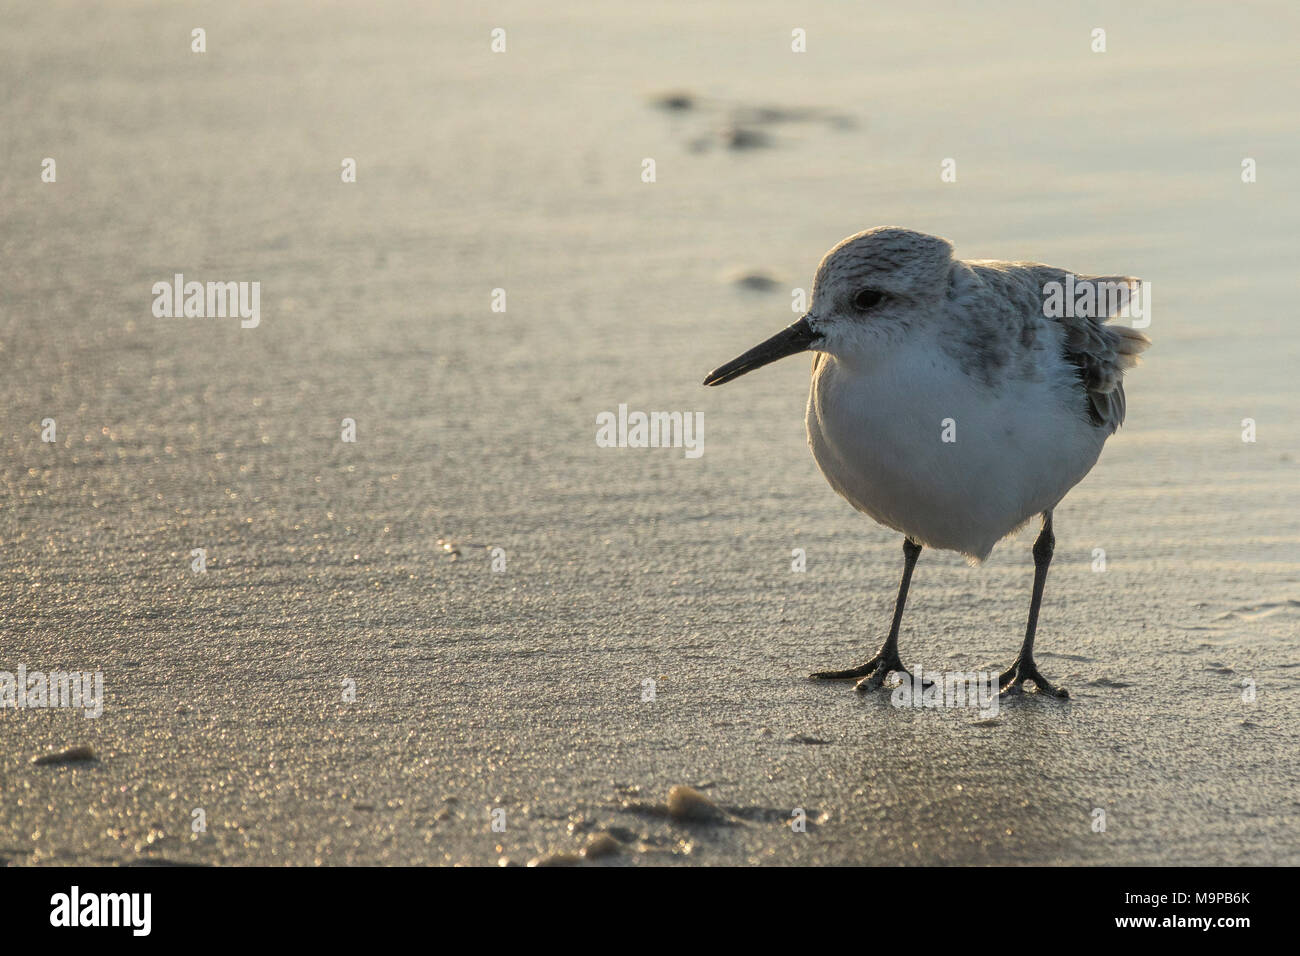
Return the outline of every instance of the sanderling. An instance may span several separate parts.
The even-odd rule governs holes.
[[[904,567],[889,635],[878,653],[861,666],[811,675],[823,679],[856,679],[859,692],[880,687],[891,672],[908,673],[899,659],[897,641],[911,575],[922,546],[958,551],[978,564],[998,542],[1041,513],[1043,527],[1033,547],[1035,573],[1026,633],[1016,661],[1000,676],[1000,688],[1010,691],[1031,680],[1041,693],[1067,697],[1039,673],[1032,654],[1043,588],[1054,547],[1052,509],[1093,467],[1107,438],[1120,426],[1126,412],[1122,376],[1150,341],[1132,328],[1104,323],[1116,313],[1116,289],[1123,309],[1139,285],[1132,277],[1079,275],[1037,263],[955,260],[948,240],[895,227],[880,227],[844,239],[823,258],[815,277],[811,309],[788,328],[709,374],[704,385],[719,385],[783,357],[807,350],[815,351],[806,420],[809,445],[828,484],[858,510],[904,535]],[[1044,302],[1067,281],[1103,308],[1070,309],[1060,318]]]

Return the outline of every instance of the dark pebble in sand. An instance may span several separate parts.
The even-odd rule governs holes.
[[[31,762],[36,765],[48,765],[96,761],[98,759],[92,748],[88,746],[81,745],[72,747],[59,751],[54,751],[34,757]]]
[[[770,145],[770,137],[761,131],[749,129],[742,127],[732,126],[723,129],[720,135],[723,143],[730,149],[741,150],[761,148]]]
[[[749,290],[766,292],[771,291],[779,287],[779,282],[771,275],[760,272],[741,273],[733,279],[735,285]]]
[[[825,745],[829,743],[827,740],[809,735],[803,734],[790,734],[784,739],[788,743],[792,743],[818,745]]]
[[[658,95],[652,99],[653,104],[659,108],[671,111],[685,111],[695,108],[695,99],[692,94],[682,91],[674,91]]]

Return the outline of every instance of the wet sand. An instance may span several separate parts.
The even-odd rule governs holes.
[[[591,864],[1300,864],[1300,529],[1294,288],[1299,147],[1290,11],[1205,11],[1043,14],[1027,3],[989,12],[815,10],[800,24],[780,5],[680,4],[621,10],[431,10],[419,3],[270,12],[257,3],[104,7],[57,2],[10,12],[0,39],[0,237],[0,429],[0,669],[103,671],[104,714],[0,709],[0,860],[11,863],[428,864],[564,861],[604,832]],[[1024,696],[990,720],[966,709],[901,709],[804,676],[868,656],[886,631],[902,560],[897,537],[854,513],[819,476],[802,435],[808,362],[790,359],[725,390],[700,388],[705,372],[792,320],[790,288],[808,286],[818,257],[843,235],[888,222],[950,237],[962,258],[1027,258],[1085,272],[1135,274],[1154,283],[1153,349],[1127,380],[1128,422],[1056,514],[1057,548],[1038,636],[1040,666],[1073,693],[1067,704]],[[1022,533],[973,570],[959,556],[926,551],[917,568],[902,638],[903,660],[937,670],[1000,670],[1016,655],[1029,599],[1032,533]],[[261,282],[261,321],[154,318],[150,286],[179,272],[195,279]],[[628,407],[704,413],[704,451],[597,448],[596,415]],[[671,813],[672,787],[690,786],[715,809]],[[39,754],[79,746],[95,758],[32,764]],[[1089,30],[1108,25],[1108,53],[1089,52]],[[664,109],[655,97],[688,90],[690,108]],[[792,27],[808,29],[808,53],[789,52]],[[507,28],[507,53],[489,52],[493,26]],[[1242,157],[1258,160],[1259,182],[1241,183]],[[207,53],[190,53],[192,27],[207,29]],[[56,158],[57,182],[41,183],[42,158]],[[343,158],[357,159],[357,182],[340,182]]]

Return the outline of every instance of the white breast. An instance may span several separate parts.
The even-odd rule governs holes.
[[[831,355],[820,355],[814,369],[806,419],[809,442],[818,465],[832,487],[857,509],[926,546],[957,551],[977,560],[984,560],[997,542],[1037,514],[1051,508],[1093,467],[1106,434],[1088,423],[1079,381],[1064,361],[1049,361],[1032,380],[1013,379],[993,389],[967,376],[933,344],[919,341],[903,344],[887,360],[866,368],[851,368]]]

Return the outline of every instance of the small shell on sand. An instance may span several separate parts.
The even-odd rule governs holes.
[[[726,818],[728,814],[697,790],[685,785],[676,785],[670,789],[667,800],[667,807],[670,817],[676,820],[710,821]]]
[[[32,758],[31,762],[36,765],[48,765],[94,761],[98,759],[92,748],[84,745],[78,745],[59,751],[52,751]]]
[[[592,835],[587,844],[582,851],[583,856],[590,859],[614,855],[621,851],[622,845],[618,840],[608,833],[598,833]]]

